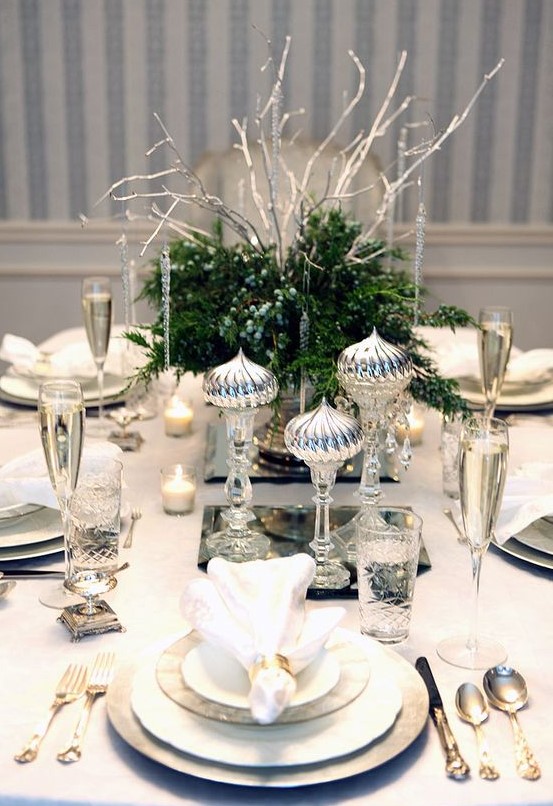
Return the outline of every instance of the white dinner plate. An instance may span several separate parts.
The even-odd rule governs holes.
[[[6,374],[0,377],[0,396],[7,401],[27,405],[35,405],[38,400],[39,383],[29,378],[20,377],[9,370]],[[127,384],[127,380],[119,376],[106,374],[104,386],[104,399],[106,403],[112,402],[121,396]],[[86,404],[90,406],[98,405],[98,389],[97,382],[95,381],[83,387],[83,397]]]
[[[36,510],[16,519],[5,522],[0,527],[0,550],[33,546],[60,536],[63,532],[59,510],[42,507]]]
[[[355,752],[376,740],[392,727],[402,707],[402,695],[400,687],[386,669],[386,659],[379,646],[367,640],[364,648],[369,660],[371,671],[368,683],[357,699],[340,710],[319,718],[296,723],[259,726],[217,723],[197,716],[182,708],[164,694],[157,682],[154,663],[150,661],[137,671],[132,683],[131,706],[143,728],[158,739],[178,751],[212,763],[256,768],[273,767],[292,767],[326,762]],[[340,629],[333,640],[349,641],[355,634]]]
[[[203,641],[200,645],[188,652],[181,666],[182,673],[185,683],[201,697],[209,701],[235,708],[249,710],[248,695],[251,688],[247,672],[239,662],[221,649]],[[307,704],[321,698],[334,688],[340,679],[340,667],[336,657],[323,649],[311,664],[296,676],[297,688],[289,706],[293,707]]]

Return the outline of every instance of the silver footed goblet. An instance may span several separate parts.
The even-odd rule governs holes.
[[[205,400],[221,409],[225,417],[228,448],[227,464],[229,471],[225,485],[225,492],[229,506],[221,515],[227,526],[222,530],[209,536],[206,541],[206,547],[211,557],[220,556],[232,561],[239,562],[266,558],[271,543],[265,535],[250,528],[249,523],[255,517],[249,508],[252,498],[252,489],[249,472],[251,462],[250,455],[253,439],[254,420],[259,408],[273,401],[278,393],[278,384],[273,373],[249,360],[240,349],[237,355],[230,361],[209,371],[205,376],[203,386]]]
[[[333,546],[330,536],[329,509],[332,499],[329,494],[335,483],[337,472],[344,462],[358,453],[363,445],[363,431],[357,420],[351,416],[333,409],[323,397],[321,404],[314,410],[294,417],[286,426],[284,436],[286,447],[295,457],[304,461],[310,469],[312,481],[316,494],[313,499],[316,507],[314,537],[310,545],[316,561],[316,572],[310,588],[340,589],[348,585],[350,580],[350,574],[347,568],[337,560],[329,560],[329,554]]]

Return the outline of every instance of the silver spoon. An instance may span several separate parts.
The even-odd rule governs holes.
[[[461,718],[473,726],[476,736],[479,754],[479,774],[482,779],[494,780],[499,777],[499,772],[491,759],[488,743],[481,726],[484,721],[488,718],[489,710],[483,694],[478,686],[468,682],[463,684],[457,689],[455,701],[458,713]]]
[[[516,712],[527,704],[528,696],[525,680],[519,672],[508,666],[500,665],[490,669],[485,673],[483,681],[484,689],[491,704],[497,708],[508,713],[514,734],[516,767],[518,774],[523,778],[533,780],[540,778],[541,770],[528,744],[518,720]]]

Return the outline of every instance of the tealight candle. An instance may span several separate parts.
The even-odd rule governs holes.
[[[166,467],[161,469],[161,492],[163,508],[167,514],[176,515],[184,514],[192,511],[194,507],[196,490],[196,476],[194,468],[179,464]]]
[[[193,417],[193,411],[189,404],[175,394],[169,401],[163,413],[165,432],[166,435],[179,437],[190,434]]]
[[[410,440],[412,445],[418,445],[422,443],[424,427],[424,418],[421,410],[418,406],[413,406],[407,416],[409,422],[410,432]]]

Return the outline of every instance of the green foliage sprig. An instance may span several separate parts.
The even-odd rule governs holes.
[[[198,374],[233,357],[241,346],[250,359],[274,371],[282,388],[290,385],[298,389],[303,372],[315,389],[315,401],[325,395],[332,400],[337,393],[336,360],[342,349],[369,336],[375,326],[382,337],[408,351],[416,371],[410,387],[414,399],[447,414],[467,410],[454,380],[442,378],[414,329],[415,287],[407,272],[399,267],[404,256],[396,249],[390,253],[379,240],[366,241],[361,258],[352,248],[361,233],[361,225],[339,209],[312,212],[280,266],[272,246],[261,252],[247,243],[224,245],[220,228],[211,236],[197,234],[194,240],[175,240],[170,244],[171,268],[170,339],[170,363],[179,375],[188,371]],[[160,265],[157,259],[140,295],[158,314],[153,324],[127,334],[129,339],[144,348],[148,359],[139,376],[147,380],[164,370],[163,324]],[[454,328],[475,323],[465,311],[452,306],[440,306],[434,313],[419,312],[419,325]],[[306,311],[310,322],[307,349],[300,349],[300,318]]]

